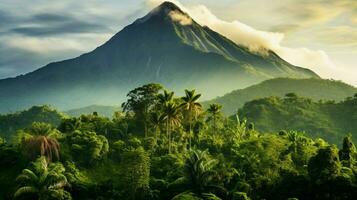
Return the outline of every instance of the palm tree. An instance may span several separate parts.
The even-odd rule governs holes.
[[[184,171],[184,177],[192,191],[200,196],[202,196],[203,193],[213,191],[213,190],[218,191],[216,190],[226,193],[226,189],[221,187],[216,184],[214,178],[216,175],[216,171],[213,169],[217,163],[216,160],[212,159],[208,156],[207,151],[192,150],[187,158],[185,162]]]
[[[201,94],[195,94],[195,90],[191,90],[191,91],[186,89],[185,92],[185,96],[181,98],[183,101],[183,103],[181,105],[186,112],[187,112],[187,116],[189,125],[189,135],[190,133],[189,140],[189,148],[191,149],[192,128],[192,121],[197,119],[197,116],[202,109],[202,105],[198,102],[197,103],[198,100],[201,96]]]
[[[160,127],[162,123],[164,120],[164,116],[158,112],[152,112],[150,116],[150,120],[153,126],[155,133],[155,138],[156,142],[159,135]]]
[[[213,124],[214,134],[216,134],[217,126],[217,119],[220,117],[221,113],[222,106],[218,104],[210,104],[209,109],[208,107],[207,112],[212,116],[208,119],[211,120],[212,120]]]
[[[53,131],[54,128],[53,128],[51,124],[40,122],[33,122],[31,126],[28,130],[32,135],[50,135]]]
[[[181,121],[182,115],[180,111],[180,106],[175,103],[171,101],[169,102],[167,102],[163,107],[163,119],[166,120],[166,130],[168,141],[169,154],[170,152],[171,154],[171,132],[173,128],[181,125]]]
[[[288,132],[287,136],[289,141],[291,142],[291,146],[290,147],[295,154],[297,153],[297,150],[298,142],[302,140],[302,138],[303,138],[301,133],[295,131],[292,131]]]
[[[65,169],[61,163],[55,163],[49,164],[44,157],[40,157],[33,164],[33,170],[28,169],[24,169],[20,175],[16,179],[19,183],[19,187],[16,191],[14,195],[14,199],[27,195],[35,195],[39,200],[60,199],[71,199],[70,194],[64,190],[64,187],[68,186],[67,178],[63,175]]]
[[[159,105],[162,105],[160,106],[164,105],[169,102],[172,101],[174,96],[174,92],[169,92],[171,91],[164,90],[164,93],[157,94],[159,95],[157,96]]]
[[[22,140],[22,147],[25,153],[29,159],[33,159],[39,156],[41,156],[45,157],[46,161],[49,162],[55,161],[59,160],[59,156],[60,146],[57,140],[53,138],[46,136],[32,136],[31,138],[25,139]]]

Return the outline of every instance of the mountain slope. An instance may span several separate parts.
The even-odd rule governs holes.
[[[299,78],[314,77],[319,78],[316,74],[309,70],[294,66],[283,60],[273,52],[268,50],[263,54],[249,52],[247,48],[237,45],[228,39],[206,27],[202,27],[172,3],[165,2],[144,17],[139,19],[116,34],[107,42],[93,51],[76,58],[49,64],[33,72],[19,77],[0,80],[0,112],[5,112],[22,109],[36,104],[52,104],[62,110],[96,104],[105,105],[111,105],[120,103],[130,89],[149,82],[159,82],[176,91],[180,91],[186,88],[196,88],[203,93],[210,94],[205,98],[210,98],[238,88],[242,88],[269,78],[280,77],[292,77]],[[185,24],[173,16],[178,15],[186,19],[191,23]]]
[[[104,116],[110,118],[112,118],[114,114],[114,112],[119,111],[121,111],[121,107],[117,106],[110,106],[94,105],[90,105],[92,106],[81,107],[83,108],[72,109],[64,112],[70,116],[75,117],[79,117],[82,115],[91,114],[95,112],[97,112],[99,115]]]
[[[210,101],[203,102],[206,106],[211,103],[217,103],[223,105],[223,112],[227,114],[232,114],[244,105],[244,103],[255,99],[266,97],[275,96],[282,97],[289,93],[295,93],[300,96],[308,97],[316,101],[321,100],[332,100],[339,101],[343,100],[347,97],[352,96],[357,92],[357,88],[349,85],[342,82],[330,80],[316,79],[298,79],[280,78],[275,79],[267,80],[261,83],[242,89],[233,91],[221,97],[216,98]]]
[[[332,143],[339,144],[343,137],[350,133],[352,134],[354,141],[357,141],[357,124],[355,123],[357,120],[357,96],[355,96],[338,103],[328,102],[315,102],[307,98],[292,98],[270,97],[254,100],[247,103],[239,111],[239,115],[254,123],[256,129],[265,132],[274,132],[282,130],[294,130],[305,131],[308,136],[316,138],[320,137]]]
[[[41,122],[48,123],[56,127],[60,124],[61,120],[66,116],[62,113],[48,106],[34,106],[29,109],[23,111],[5,115],[0,115],[0,136],[8,139],[15,134],[17,130],[30,127],[33,122]]]

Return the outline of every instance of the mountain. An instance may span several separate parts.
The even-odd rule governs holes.
[[[48,123],[56,127],[60,124],[61,120],[66,116],[62,113],[50,107],[45,105],[46,106],[34,106],[29,109],[19,112],[9,114],[5,115],[0,115],[0,136],[9,139],[13,135],[20,129],[29,128],[33,122],[41,122]]]
[[[303,131],[310,137],[318,138],[319,137],[338,145],[346,135],[351,133],[354,141],[357,141],[357,113],[357,95],[337,103],[329,101],[325,102],[315,102],[308,98],[292,97],[269,97],[255,100],[248,102],[239,111],[240,118],[245,118],[249,121],[254,123],[256,129],[263,132],[276,132],[282,130],[296,130]]]
[[[353,96],[357,92],[357,88],[339,81],[319,79],[302,79],[280,78],[275,79],[267,80],[255,85],[248,87],[244,89],[235,90],[221,97],[208,101],[202,103],[206,106],[212,103],[217,103],[223,105],[223,112],[226,114],[232,114],[244,105],[244,103],[260,98],[274,96],[282,97],[289,93],[296,93],[297,95],[310,98],[316,101],[321,100],[330,100],[339,101],[343,100],[347,97]]]
[[[33,105],[50,104],[62,110],[66,110],[95,104],[104,105],[112,105],[121,103],[130,89],[146,83],[155,82],[161,83],[175,91],[181,91],[186,88],[195,88],[202,93],[209,94],[206,99],[220,95],[238,88],[242,88],[264,80],[276,77],[293,77],[297,78],[318,77],[315,73],[309,70],[292,65],[282,59],[275,53],[269,50],[262,52],[251,52],[248,48],[238,45],[207,27],[202,26],[197,23],[173,3],[165,2],[153,10],[148,14],[132,23],[116,34],[107,42],[93,51],[72,59],[51,63],[33,72],[13,78],[0,80],[0,112],[6,112],[23,109]]]
[[[75,117],[79,117],[84,114],[91,114],[95,112],[96,112],[100,115],[110,118],[112,118],[114,114],[114,112],[122,110],[121,107],[117,106],[110,106],[94,105],[90,105],[92,106],[81,107],[83,108],[72,109],[64,112],[70,116]]]

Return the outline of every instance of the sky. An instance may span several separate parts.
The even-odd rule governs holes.
[[[177,4],[195,20],[202,25],[206,25],[237,43],[248,47],[253,51],[264,49],[271,49],[283,58],[293,64],[311,69],[324,78],[330,78],[338,80],[357,86],[357,0],[226,0],[172,0]],[[160,4],[163,0],[63,0],[59,1],[37,0],[0,0],[0,78],[12,77],[33,71],[51,62],[76,57],[101,45],[116,33],[136,19],[143,16],[156,6]]]

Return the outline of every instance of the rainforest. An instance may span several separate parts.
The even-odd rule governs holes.
[[[342,106],[353,113],[347,115],[356,120],[357,96],[351,97],[340,103],[320,103],[288,93],[283,99],[276,97],[249,102],[243,107],[242,114],[223,116],[222,106],[214,103],[204,108],[199,101],[202,95],[194,90],[185,90],[185,96],[177,96],[159,84],[147,84],[129,91],[127,100],[122,105],[121,111],[114,112],[111,118],[101,116],[98,112],[72,117],[46,106],[38,106],[14,115],[1,116],[2,122],[9,124],[16,124],[18,129],[11,137],[4,135],[0,147],[1,162],[0,193],[3,198],[38,199],[203,199],[352,199],[356,194],[357,152],[352,135],[347,132],[332,143],[324,139],[324,135],[317,135],[321,130],[312,129],[308,132],[296,129],[291,121],[291,128],[277,129],[283,120],[278,118],[284,117],[307,124],[298,117],[306,117],[301,114],[300,103],[306,109],[312,108],[308,112],[314,112],[315,107],[330,105],[332,108]],[[252,116],[262,104],[273,110],[283,110],[281,103],[294,117],[272,113],[258,120]],[[333,130],[326,124],[326,139]],[[252,114],[247,113],[248,118],[242,116],[249,108]],[[31,123],[27,119],[37,119]],[[272,123],[272,129],[266,128]]]
[[[250,0],[195,0],[120,0],[67,0],[57,1],[35,0],[0,0],[0,200],[352,200],[357,199],[357,70],[357,5],[355,0],[294,0],[276,1]]]

